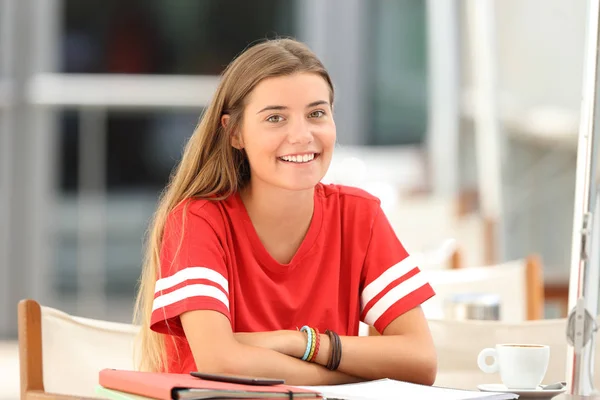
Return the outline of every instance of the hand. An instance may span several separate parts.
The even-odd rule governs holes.
[[[235,338],[241,343],[252,346],[264,348],[276,351],[283,354],[297,358],[301,358],[304,353],[306,346],[306,335],[302,332],[291,330],[278,330],[276,331],[244,333],[234,333]]]

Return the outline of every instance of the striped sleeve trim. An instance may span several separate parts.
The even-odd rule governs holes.
[[[152,311],[165,307],[167,307],[171,305],[187,299],[200,296],[213,298],[223,303],[229,312],[229,301],[227,296],[221,290],[214,286],[203,284],[194,284],[190,285],[184,286],[172,292],[158,296],[154,299]]]
[[[205,279],[213,282],[221,286],[226,293],[228,293],[228,280],[220,273],[212,269],[204,267],[187,267],[168,277],[157,280],[155,287],[155,294],[173,287],[185,281],[195,279]]]
[[[228,281],[223,275],[216,271],[209,268],[201,267],[189,267],[179,271],[171,276],[159,279],[155,285],[155,296],[152,309],[154,311],[158,309],[165,308],[176,303],[189,299],[197,297],[205,297],[212,298],[224,304],[229,312]]]
[[[364,288],[361,297],[362,308],[364,309],[368,303],[385,290],[388,285],[394,281],[402,277],[411,271],[416,267],[416,258],[413,256],[408,256],[395,265],[389,268]]]
[[[364,322],[370,325],[374,325],[379,318],[389,309],[395,304],[413,293],[420,290],[428,285],[428,283],[423,273],[418,273],[401,282],[391,289],[373,304],[364,317]]]

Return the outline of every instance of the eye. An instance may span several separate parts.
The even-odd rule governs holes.
[[[276,123],[281,122],[283,121],[283,117],[280,115],[271,115],[273,116],[269,116],[267,119],[268,122]]]
[[[322,110],[315,110],[309,114],[309,118],[319,118],[324,116],[325,114],[326,113]]]

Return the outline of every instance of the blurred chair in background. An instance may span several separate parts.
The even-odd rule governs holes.
[[[40,306],[36,301],[27,299],[20,302],[18,308],[19,352],[21,399],[44,399],[96,397],[94,390],[98,383],[98,372],[104,368],[127,369],[134,369],[134,339],[139,327],[131,325],[91,319],[73,316],[52,308]]]
[[[539,257],[533,254],[527,258],[490,266],[470,267],[447,270],[437,270],[425,271],[428,280],[436,291],[436,295],[422,306],[429,318],[438,319],[444,318],[445,302],[457,295],[477,294],[498,296],[500,303],[500,320],[507,322],[518,322],[526,320],[542,319],[544,315],[544,285],[542,273],[542,264]]]

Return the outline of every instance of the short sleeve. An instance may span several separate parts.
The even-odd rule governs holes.
[[[381,333],[394,319],[413,308],[420,305],[435,294],[433,289],[417,265],[415,258],[410,256],[398,239],[392,227],[380,206],[373,223],[370,240],[363,268],[361,279],[361,317],[362,321],[375,327]]]
[[[195,310],[213,310],[222,313],[231,320],[229,309],[229,291],[228,274],[225,261],[225,253],[219,237],[207,217],[191,210],[184,213],[184,207],[177,208],[170,214],[165,225],[160,254],[160,274],[156,282],[150,328],[156,332],[183,336],[184,334],[179,317],[184,312]]]

